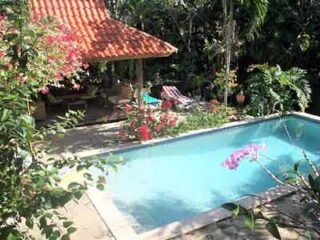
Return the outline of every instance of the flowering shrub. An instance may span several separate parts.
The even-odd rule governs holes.
[[[235,170],[238,168],[240,161],[249,158],[252,162],[257,162],[268,175],[276,182],[281,185],[285,185],[300,195],[300,204],[291,206],[294,207],[299,207],[305,211],[306,210],[312,215],[316,222],[301,221],[296,218],[295,214],[291,216],[289,212],[284,212],[276,206],[270,204],[268,199],[259,199],[266,204],[255,210],[249,210],[239,204],[231,203],[222,204],[224,208],[232,212],[236,216],[240,215],[245,217],[245,223],[251,230],[255,229],[257,219],[258,220],[264,220],[266,223],[265,228],[277,239],[281,239],[281,236],[278,227],[301,229],[305,231],[312,231],[320,236],[319,226],[320,216],[320,174],[318,170],[309,159],[305,151],[303,151],[304,159],[310,171],[310,173],[306,179],[305,173],[300,170],[300,163],[296,163],[293,168],[279,174],[275,174],[265,166],[259,162],[258,155],[260,151],[265,149],[264,145],[251,144],[231,154],[229,158],[222,162],[222,166],[229,168],[231,170]],[[277,212],[281,215],[285,216],[285,220],[273,216],[269,217],[263,213],[267,210]],[[277,159],[272,159],[266,156],[263,157],[274,161]]]
[[[69,112],[51,125],[37,129],[32,115],[32,106],[37,99],[40,91],[44,94],[48,93],[47,85],[58,84],[63,76],[69,77],[80,68],[80,56],[73,34],[65,27],[48,20],[33,22],[24,11],[27,10],[26,1],[17,1],[18,7],[10,1],[6,1],[10,5],[0,4],[0,12],[8,11],[7,17],[0,17],[0,151],[0,239],[33,239],[35,225],[42,235],[41,239],[70,239],[70,235],[77,230],[71,222],[56,211],[72,200],[80,199],[91,183],[102,189],[105,176],[93,177],[86,169],[96,166],[103,172],[108,165],[108,159],[82,159],[72,158],[68,159],[54,158],[44,159],[45,154],[51,151],[50,144],[45,140],[49,135],[64,134],[65,128],[74,126],[82,114],[74,112]],[[83,173],[83,182],[73,182],[65,186],[60,185],[62,180],[59,172],[63,169],[74,169]]]
[[[127,113],[128,119],[123,125],[120,130],[120,134],[123,139],[138,139],[142,141],[146,141],[156,137],[164,136],[164,135],[168,134],[169,130],[175,127],[177,123],[177,118],[175,114],[170,111],[172,104],[170,101],[164,101],[161,108],[153,110],[145,106],[141,107],[142,108],[131,106],[133,105],[126,105],[123,110]]]
[[[43,19],[29,22],[27,27],[20,28],[19,23],[12,21],[8,21],[6,17],[0,17],[0,65],[2,70],[6,72],[6,76],[0,76],[12,79],[11,83],[11,87],[20,86],[32,82],[34,92],[38,92],[47,85],[59,85],[59,82],[65,77],[70,77],[80,70],[81,62],[81,58],[80,53],[76,39],[76,34],[74,33],[64,25],[58,23],[51,19]],[[9,43],[12,38],[21,40],[24,44],[18,46]],[[48,92],[44,89],[44,93]]]

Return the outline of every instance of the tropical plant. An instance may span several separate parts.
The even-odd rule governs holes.
[[[37,227],[45,239],[69,239],[71,234],[76,231],[72,221],[59,214],[59,208],[65,206],[69,201],[80,199],[90,185],[95,185],[100,189],[104,187],[105,176],[91,176],[87,169],[94,165],[105,172],[109,159],[86,159],[86,160],[75,158],[66,159],[60,158],[51,158],[48,154],[52,148],[47,140],[49,135],[63,135],[65,128],[74,126],[83,114],[74,112],[68,112],[65,117],[61,117],[51,125],[41,128],[37,128],[32,114],[34,110],[33,106],[40,92],[48,92],[47,85],[58,84],[62,77],[70,77],[81,67],[81,61],[76,40],[73,33],[66,27],[49,19],[34,21],[28,17],[27,2],[23,1],[17,1],[17,5],[12,5],[11,1],[2,2],[1,11],[4,15],[0,19],[0,143],[0,187],[1,191],[0,200],[0,239],[12,240],[17,239],[33,239],[33,231]],[[73,182],[65,186],[61,185],[62,179],[61,172],[75,170],[84,175],[83,182]]]
[[[306,71],[298,68],[293,68],[287,71],[283,71],[280,66],[270,67],[266,64],[264,65],[252,65],[249,70],[251,73],[245,83],[246,85],[246,92],[249,98],[249,103],[245,110],[251,115],[256,116],[261,116],[271,114],[276,112],[291,111],[297,109],[304,111],[307,107],[311,99],[311,89],[309,83],[306,79]]]

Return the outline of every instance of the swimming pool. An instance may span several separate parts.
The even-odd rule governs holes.
[[[262,153],[276,160],[274,161],[260,158],[263,164],[276,173],[292,167],[295,162],[303,159],[301,148],[305,149],[309,158],[316,163],[319,159],[320,146],[319,142],[320,124],[315,121],[295,115],[290,115],[282,118],[273,118],[233,127],[221,129],[162,142],[153,145],[149,145],[116,152],[116,154],[123,157],[127,163],[119,169],[117,173],[111,172],[108,179],[108,196],[128,221],[135,232],[142,233],[173,222],[182,220],[219,207],[226,202],[238,200],[247,194],[257,194],[277,185],[256,163],[244,160],[235,172],[220,165],[232,152],[252,143],[266,145],[268,148]]]

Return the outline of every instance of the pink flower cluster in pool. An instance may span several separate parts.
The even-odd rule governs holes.
[[[243,159],[248,156],[251,157],[251,161],[256,161],[258,158],[258,153],[260,150],[264,150],[266,149],[266,145],[251,144],[241,149],[236,151],[230,155],[230,157],[223,162],[222,161],[222,166],[227,167],[232,170],[236,170],[239,165],[239,162]]]

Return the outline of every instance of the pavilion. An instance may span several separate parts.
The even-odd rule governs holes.
[[[167,57],[178,50],[175,47],[166,42],[137,29],[129,26],[119,21],[112,19],[109,14],[108,10],[103,0],[29,0],[29,5],[33,19],[38,19],[49,16],[53,17],[67,25],[78,34],[81,53],[84,62],[92,63],[102,61],[114,61],[132,59],[136,60],[136,84],[140,92],[143,85],[143,66],[142,59],[161,57]]]

